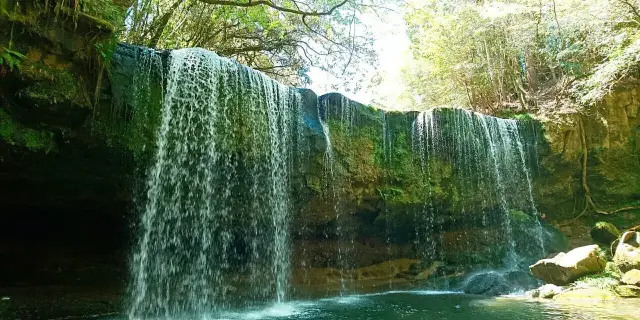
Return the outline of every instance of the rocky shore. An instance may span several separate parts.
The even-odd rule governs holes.
[[[591,235],[596,244],[579,247],[565,253],[560,253],[548,258],[543,259],[530,266],[531,273],[538,279],[546,283],[539,288],[527,292],[526,296],[530,298],[562,300],[613,300],[623,298],[640,298],[640,232],[630,230],[622,233],[610,223],[598,222],[591,231]]]

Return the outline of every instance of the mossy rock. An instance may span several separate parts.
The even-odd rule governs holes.
[[[616,279],[621,279],[622,275],[622,272],[616,264],[610,261],[609,260],[606,264],[604,272],[605,273]]]
[[[615,288],[615,292],[621,297],[626,298],[640,298],[640,287],[631,285],[621,285]]]
[[[510,210],[509,213],[510,218],[512,222],[525,224],[534,222],[535,220],[533,217],[527,214],[522,211],[516,210]]]
[[[11,301],[9,297],[0,297],[0,315],[4,313],[10,306],[11,305]]]
[[[640,270],[634,269],[629,271],[628,271],[622,276],[621,281],[626,284],[628,285],[632,285],[636,286],[640,285]]]
[[[608,245],[610,244],[621,236],[621,233],[616,226],[607,222],[601,221],[597,222],[590,232],[591,238],[596,242],[604,245]]]
[[[43,130],[41,131],[29,128],[19,123],[7,113],[0,109],[0,140],[10,145],[27,148],[32,151],[42,151],[49,152],[55,149],[56,145],[54,140],[53,133]]]

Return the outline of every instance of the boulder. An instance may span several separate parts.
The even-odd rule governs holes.
[[[553,297],[554,300],[564,301],[583,300],[597,301],[610,300],[614,300],[618,297],[613,291],[597,288],[582,288],[573,290],[565,291]]]
[[[621,297],[628,298],[640,298],[640,287],[632,285],[620,285],[615,288],[615,292]]]
[[[478,274],[473,276],[469,279],[467,283],[464,287],[463,291],[468,294],[473,294],[495,296],[506,294],[510,293],[510,287],[504,276],[496,272],[488,272],[486,273]]]
[[[11,301],[9,297],[0,297],[0,315],[4,313],[10,306],[11,305]]]
[[[415,280],[420,281],[425,280],[432,276],[438,269],[446,265],[444,262],[440,261],[434,261],[429,268],[426,269],[422,271],[416,275]]]
[[[542,286],[538,289],[539,297],[542,298],[549,299],[563,292],[565,288],[551,284],[547,284]]]
[[[538,298],[540,296],[540,292],[539,289],[534,289],[525,292],[524,295],[527,298]]]
[[[615,253],[612,261],[619,267],[622,272],[626,272],[633,269],[640,269],[640,232],[629,231],[624,233],[617,242],[618,242],[615,248]]]
[[[566,253],[561,253],[550,259],[542,259],[530,267],[531,273],[537,278],[547,283],[558,285],[564,285],[568,284],[582,276],[601,272],[605,269],[606,261],[602,255],[598,245],[591,245],[574,249]]]
[[[591,237],[595,242],[606,245],[610,245],[614,241],[620,237],[622,233],[618,229],[617,227],[610,223],[601,221],[596,223],[590,232]]]
[[[540,285],[539,281],[532,276],[530,272],[524,271],[511,271],[504,274],[504,277],[507,282],[512,290],[510,291],[522,291],[527,290],[538,287]]]
[[[640,286],[640,270],[636,269],[634,269],[627,272],[622,276],[621,281],[625,284],[629,285]]]

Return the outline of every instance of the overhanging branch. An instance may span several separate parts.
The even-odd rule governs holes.
[[[323,16],[332,15],[334,11],[341,7],[345,5],[349,0],[344,0],[338,4],[326,11],[305,11],[298,9],[284,7],[273,2],[269,0],[258,0],[256,1],[248,0],[248,2],[233,1],[223,0],[198,0],[201,2],[214,5],[219,5],[243,7],[267,6],[279,11],[284,12],[306,16]]]

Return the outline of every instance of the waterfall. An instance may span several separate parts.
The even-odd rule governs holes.
[[[336,167],[333,145],[329,123],[330,121],[337,125],[344,136],[343,138],[350,138],[351,134],[354,129],[356,112],[348,99],[342,95],[334,107],[335,102],[326,97],[319,102],[319,117],[323,127],[323,131],[326,137],[327,147],[325,154],[325,163],[324,167],[329,170],[326,174],[324,181],[332,182],[326,188],[328,189],[330,198],[335,216],[335,241],[337,241],[336,256],[336,266],[339,272],[340,282],[339,293],[341,296],[355,292],[355,285],[353,277],[350,271],[355,268],[356,262],[354,257],[355,249],[355,236],[356,232],[353,220],[353,213],[343,204],[349,200],[344,199],[343,189],[351,184],[350,180],[341,178],[335,171]]]
[[[184,49],[171,52],[162,107],[155,159],[147,179],[146,203],[143,210],[138,243],[132,265],[131,303],[129,313],[131,319],[154,317],[176,318],[186,315],[203,315],[237,306],[284,301],[287,297],[290,274],[289,258],[290,254],[289,224],[292,208],[291,183],[301,122],[301,99],[297,90],[281,85],[262,74],[202,49]]]
[[[511,270],[517,269],[527,258],[544,256],[545,251],[542,228],[533,196],[529,154],[525,150],[522,131],[528,124],[514,120],[504,119],[483,115],[461,109],[433,109],[419,113],[413,127],[413,147],[419,166],[428,178],[424,206],[416,215],[415,240],[420,256],[423,260],[442,259],[443,239],[437,237],[446,221],[437,220],[446,215],[438,211],[441,198],[454,194],[451,201],[458,206],[455,214],[450,214],[450,224],[458,220],[475,221],[484,230],[482,237],[499,237],[503,244],[500,249],[488,253],[502,260],[502,267]],[[457,182],[452,190],[440,191],[444,179],[450,179]]]

